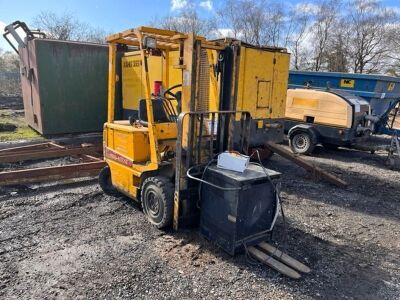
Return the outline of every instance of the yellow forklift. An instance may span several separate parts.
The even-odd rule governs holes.
[[[99,174],[99,183],[105,193],[112,194],[119,192],[139,202],[149,221],[159,228],[167,227],[172,223],[175,230],[183,226],[200,224],[200,232],[207,238],[232,255],[244,250],[266,264],[293,278],[300,278],[299,272],[309,272],[308,268],[265,242],[273,228],[280,208],[279,197],[274,181],[279,179],[280,174],[259,164],[249,164],[240,172],[234,171],[230,166],[249,159],[248,155],[252,120],[249,111],[237,110],[239,81],[241,72],[239,52],[240,44],[230,41],[209,41],[193,34],[145,27],[139,27],[109,36],[109,72],[108,117],[104,127],[104,156],[107,166]],[[138,101],[138,116],[123,120],[115,120],[116,83],[121,81],[116,72],[118,51],[139,53],[144,81],[145,98]],[[167,66],[172,64],[174,68],[164,68],[162,84],[155,80],[153,92],[150,83],[149,61],[152,56],[163,57]],[[181,84],[169,85],[170,70],[179,70],[181,74]],[[212,72],[218,79],[219,85],[211,92],[210,83]],[[212,97],[219,102],[217,107],[210,111]],[[218,58],[217,63],[210,66],[213,54]],[[220,164],[221,153],[229,161]],[[169,63],[172,51],[177,60]]]

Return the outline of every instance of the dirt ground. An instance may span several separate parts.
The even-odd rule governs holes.
[[[117,198],[104,195],[94,179],[55,185],[37,185],[0,188],[0,299],[125,299],[129,298],[162,299],[182,298],[187,299],[391,299],[400,299],[400,172],[388,170],[384,165],[385,154],[379,153],[374,155],[350,150],[326,151],[318,147],[314,157],[306,158],[346,180],[351,185],[344,189],[308,178],[304,170],[276,155],[267,163],[268,167],[282,172],[282,194],[286,223],[280,217],[273,238],[288,253],[311,267],[313,271],[299,280],[291,280],[262,265],[254,265],[243,255],[231,257],[215,247],[203,238],[197,229],[187,229],[177,232],[158,230],[148,223],[139,208],[130,200],[123,197]]]

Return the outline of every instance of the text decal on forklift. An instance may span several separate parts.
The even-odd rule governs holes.
[[[123,63],[123,67],[126,68],[140,67],[141,65],[141,61],[139,60],[135,60],[133,61],[126,61]]]
[[[127,158],[112,150],[107,147],[104,147],[104,155],[105,157],[121,163],[125,165],[130,167],[133,165],[133,161]]]

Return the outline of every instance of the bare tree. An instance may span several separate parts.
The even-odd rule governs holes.
[[[221,10],[217,12],[220,17],[223,21],[225,26],[232,29],[233,37],[240,39],[248,43],[259,45],[263,44],[266,37],[266,33],[264,30],[265,12],[263,6],[266,1],[234,0],[226,0]]]
[[[338,27],[337,30],[328,42],[327,48],[325,52],[326,59],[327,65],[327,71],[332,72],[349,72],[349,49],[348,51],[349,44],[348,33],[345,27]]]
[[[284,35],[285,19],[285,13],[282,4],[273,1],[261,0],[226,0],[221,10],[217,12],[226,27],[231,29],[234,37],[255,45],[260,46],[266,45],[277,46],[281,44]]]
[[[259,2],[243,0],[244,1],[238,1],[237,6],[238,4],[237,11],[238,13],[242,14],[241,19],[241,26],[240,30],[244,41],[259,46],[266,43],[266,39],[265,24],[264,25],[265,17],[265,13],[263,7],[264,1]]]
[[[305,44],[310,34],[310,30],[309,29],[312,15],[310,11],[306,9],[302,9],[294,8],[289,13],[290,17],[291,16],[286,25],[286,34],[283,46],[288,47],[291,53],[292,63],[293,68],[297,70],[303,69],[310,54]]]
[[[393,24],[388,30],[388,41],[390,49],[390,51],[388,54],[388,65],[386,69],[385,70],[386,73],[393,76],[400,76],[400,23],[396,23],[398,24]]]
[[[72,14],[66,13],[62,15],[58,15],[52,12],[44,11],[37,15],[34,19],[32,25],[44,31],[49,38],[57,39],[62,40],[71,40],[82,41],[97,42],[104,43],[106,34],[105,31],[99,28],[94,28],[86,23],[82,22],[75,18]]]
[[[282,40],[285,34],[286,19],[284,18],[286,17],[283,5],[280,3],[271,3],[266,7],[265,20],[265,24],[264,24],[268,39],[267,38],[266,44],[274,46],[282,46]]]
[[[349,11],[348,18],[350,21],[351,37],[350,44],[350,58],[353,72],[358,73],[368,73],[381,71],[390,49],[388,41],[388,25],[395,20],[395,13],[382,6],[381,3],[375,0],[366,1],[358,0],[354,0],[350,3],[353,9]]]
[[[208,19],[204,19],[200,17],[194,8],[190,8],[183,11],[176,16],[167,16],[156,22],[155,26],[156,25],[166,29],[182,32],[190,32],[207,37],[211,37],[215,33],[217,29],[216,22],[212,18]]]
[[[242,21],[241,17],[242,15],[239,10],[238,12],[239,6],[238,1],[236,0],[225,0],[224,4],[222,8],[217,13],[224,27],[231,32],[232,36],[230,37],[238,39],[241,38],[242,34]]]
[[[15,72],[19,70],[19,59],[18,55],[13,52],[9,51],[5,51],[5,53],[1,48],[0,50],[0,71],[13,72]]]
[[[334,25],[336,24],[338,8],[340,5],[340,0],[325,0],[319,4],[316,12],[316,16],[314,24],[311,29],[313,36],[312,40],[314,47],[313,70],[319,71],[325,61],[325,53],[328,42],[334,31]]]
[[[19,96],[21,92],[20,82],[19,77],[19,60],[18,56],[14,53],[10,51],[4,52],[0,47],[0,96]]]

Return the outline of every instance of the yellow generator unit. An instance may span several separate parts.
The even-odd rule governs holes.
[[[250,147],[260,147],[267,141],[282,142],[284,134],[284,125],[286,94],[288,81],[289,65],[290,56],[284,48],[275,48],[271,47],[257,48],[237,40],[217,40],[226,45],[225,52],[211,49],[202,49],[200,54],[199,75],[199,96],[194,109],[201,111],[232,110],[248,111],[252,116]],[[132,51],[124,54],[121,61],[122,75],[123,115],[126,120],[129,116],[137,119],[140,100],[145,98],[144,75],[139,51]],[[154,87],[153,95],[162,95],[165,90],[173,86],[180,86],[183,80],[188,80],[177,66],[179,62],[179,52],[177,48],[176,52],[172,50],[163,55],[151,55],[148,60],[149,78]],[[183,107],[182,111],[194,110],[189,107]],[[157,83],[161,85],[161,90],[157,91]],[[224,90],[220,90],[220,85],[224,85]],[[229,82],[229,84],[223,84],[222,81]]]
[[[252,117],[252,123],[250,129],[250,146],[254,148],[259,147],[264,145],[266,141],[277,142],[282,142],[284,135],[284,128],[285,108],[288,79],[290,55],[284,48],[268,47],[255,47],[246,43],[233,39],[230,43],[233,74],[237,75],[232,85],[230,92],[222,93],[220,108],[221,110],[230,109],[249,111]],[[236,103],[228,100],[233,94],[237,99]],[[228,74],[229,78],[229,70],[221,74]],[[229,63],[224,66],[229,69]]]
[[[316,144],[321,144],[328,148],[335,148],[339,146],[344,146],[348,147],[367,137],[372,133],[374,124],[377,120],[370,113],[370,107],[367,101],[359,97],[341,91],[306,89],[289,89],[287,92],[286,113],[285,130],[288,134],[290,145],[293,152],[298,153],[307,154],[312,152]]]

